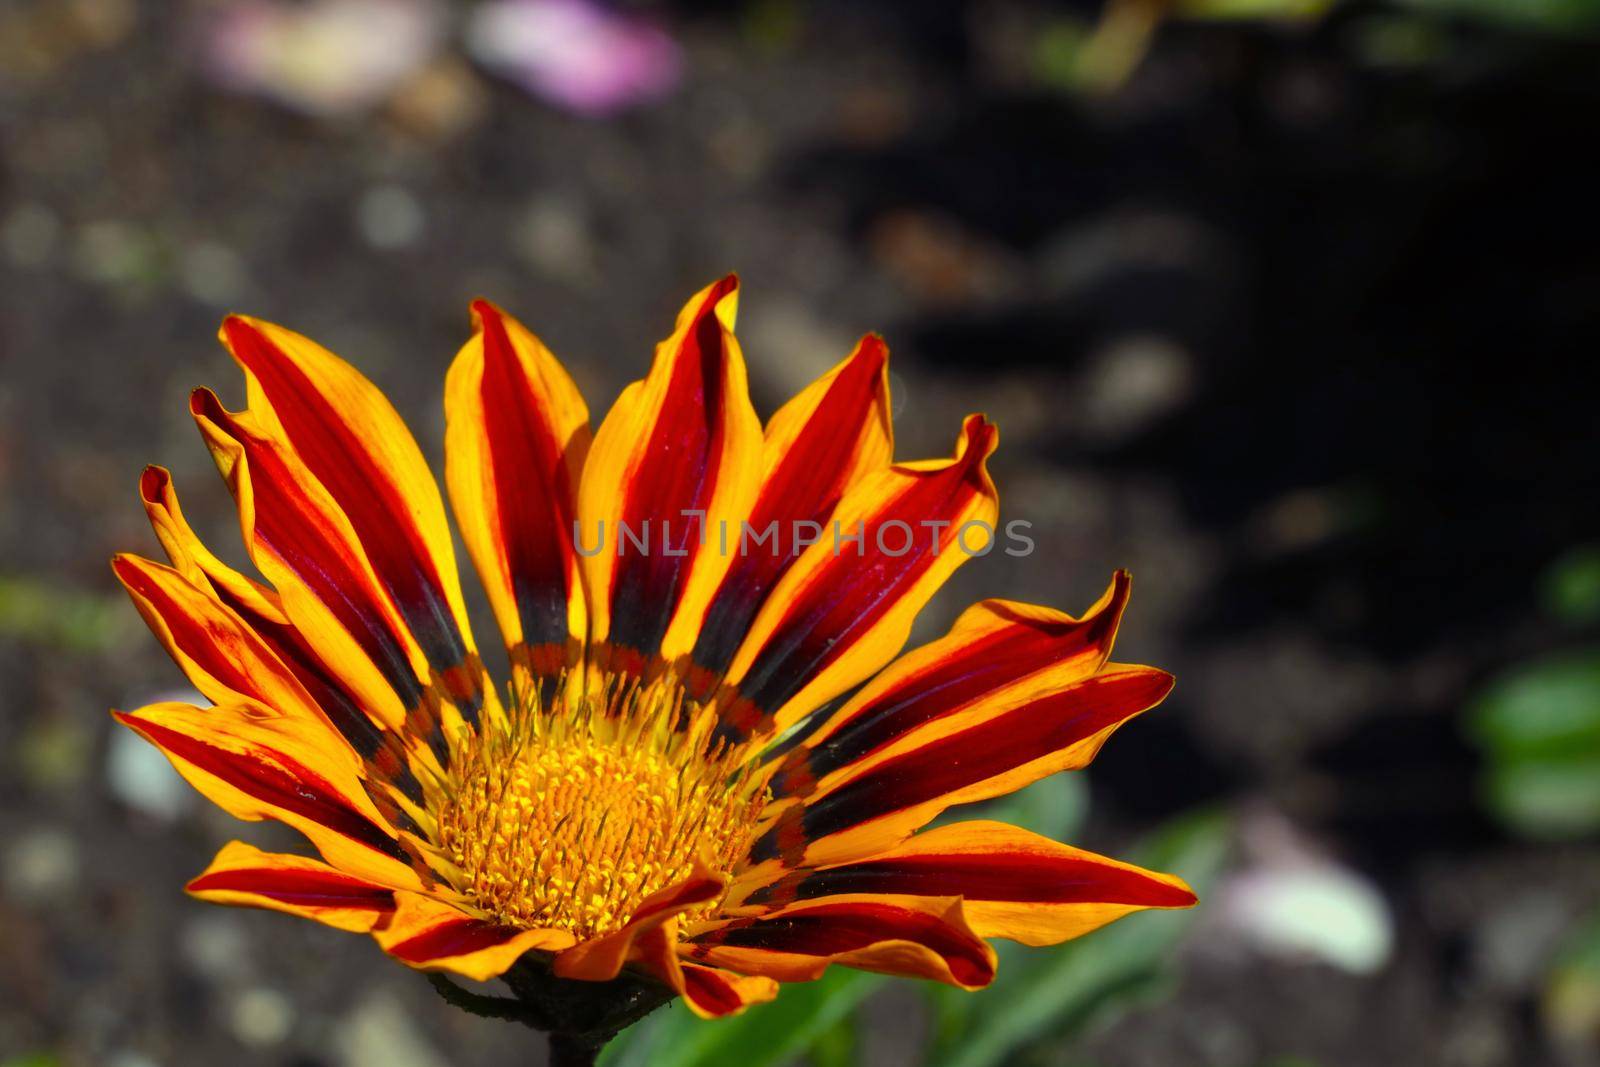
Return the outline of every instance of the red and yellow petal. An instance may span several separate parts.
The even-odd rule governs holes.
[[[908,896],[961,896],[966,919],[977,936],[1006,938],[1034,946],[1053,944],[1081,935],[1132,912],[1150,908],[1187,908],[1197,900],[1183,880],[1074,848],[1008,824],[981,820],[958,823],[924,832],[877,856],[843,865],[796,872],[749,895],[740,908],[772,908],[810,899],[875,899]]]
[[[738,737],[778,730],[873,674],[899,651],[918,612],[951,574],[972,555],[991,548],[998,497],[984,465],[997,443],[997,430],[976,414],[967,420],[952,459],[896,465],[861,480],[838,505],[829,530],[796,561],[775,587],[729,669],[724,728]],[[841,540],[858,533],[859,541]]]
[[[728,920],[689,938],[691,958],[747,974],[764,975],[782,982],[815,980],[832,963],[888,974],[929,979],[969,989],[980,988],[992,982],[997,961],[993,949],[967,925],[957,898],[911,898],[895,901],[865,900],[808,902],[794,905],[769,916]]]
[[[552,969],[558,977],[598,981],[613,979],[634,956],[641,943],[684,912],[717,899],[726,889],[726,879],[714,873],[703,864],[697,862],[690,876],[653,894],[642,902],[634,914],[622,928],[612,933],[577,944],[556,956]],[[667,938],[659,938],[652,954],[657,956],[666,951]]]
[[[267,852],[235,840],[222,848],[208,868],[185,886],[188,894],[211,903],[258,908],[288,913],[351,932],[368,932],[391,915],[395,907],[393,889],[359,878],[311,858]]]
[[[229,814],[248,821],[275,819],[305,834],[329,863],[348,873],[389,886],[414,887],[421,884],[394,832],[363,789],[354,752],[335,741],[321,722],[269,712],[253,705],[221,706],[205,709],[177,703],[153,704],[131,712],[113,712],[114,716],[156,746],[191,785]]]
[[[451,972],[476,981],[486,981],[505,973],[527,950],[559,951],[573,944],[572,934],[554,929],[516,929],[472,915],[455,904],[424,893],[403,891],[395,893],[396,908],[389,922],[373,931],[374,938],[390,956],[414,969]]]
[[[286,615],[358,702],[391,728],[405,723],[408,712],[424,707],[429,673],[427,660],[373,569],[347,517],[317,479],[282,440],[263,431],[251,413],[229,413],[209,390],[197,390],[190,399],[192,412],[238,505],[244,541],[252,560],[276,589]]]
[[[227,566],[208,549],[188,524],[182,512],[169,471],[157,466],[149,466],[142,472],[139,485],[140,498],[150,522],[172,565],[198,587],[212,590],[225,600],[246,605],[252,614],[273,618],[280,623],[288,622],[273,590]]]
[[[1047,695],[971,720],[958,716],[931,723],[862,765],[841,770],[802,803],[785,808],[751,848],[751,859],[759,868],[747,875],[752,879],[775,873],[768,863],[784,867],[814,866],[860,858],[893,846],[949,806],[1001,796],[1050,774],[1087,765],[1110,734],[1124,722],[1161,702],[1173,686],[1170,674],[1150,667],[1109,664],[1104,670]]]
[[[1108,659],[1130,590],[1129,574],[1119,570],[1102,598],[1080,619],[1049,608],[998,600],[982,601],[964,612],[945,636],[897,658],[785,756],[772,784],[775,795],[805,797],[816,790],[821,780],[904,741],[914,731],[954,715],[972,721],[1053,692],[1100,670]]]
[[[215,704],[232,704],[250,700],[282,713],[321,719],[321,711],[296,678],[258,634],[208,592],[196,586],[176,570],[133,555],[121,554],[113,558],[113,571],[152,630],[195,687]]]
[[[587,636],[587,613],[579,561],[572,544],[577,488],[591,439],[588,409],[570,376],[536,336],[492,304],[479,300],[472,305],[474,335],[457,356],[445,384],[447,485],[465,543],[488,594],[513,662],[542,676],[570,665],[569,656]]]
[[[771,1001],[778,995],[780,988],[778,981],[763,975],[742,975],[725,969],[703,965],[679,959],[674,955],[672,963],[652,973],[682,996],[692,1011],[701,1018],[712,1019],[736,1015],[752,1005]]]
[[[352,746],[379,778],[394,785],[414,803],[420,802],[421,788],[404,754],[404,747],[364,710],[360,695],[350,690],[316,647],[289,621],[276,592],[232,570],[208,551],[186,522],[167,471],[151,466],[141,476],[140,493],[151,521],[178,574],[202,594],[202,603],[194,604],[170,577],[161,580],[167,591],[162,603],[129,587],[147,620],[176,656],[171,641],[183,636],[189,660],[207,656],[200,646],[236,629],[229,616],[286,667],[320,715]],[[260,654],[258,650],[230,664],[240,651],[228,651],[228,643],[254,644],[249,637],[222,637],[224,647],[212,650],[207,658],[219,671],[214,678],[232,677],[234,690],[251,696],[242,683],[255,679],[255,668],[240,669]],[[143,560],[118,558],[113,565],[127,585],[127,568],[162,570]],[[180,659],[195,686],[217,703],[232,703],[230,697],[214,695]],[[291,708],[272,695],[258,692],[251,697],[286,712]],[[379,802],[393,822],[403,823],[386,802]],[[370,662],[363,667],[367,676],[378,674]],[[152,621],[151,612],[168,617],[168,621]],[[265,678],[277,676],[268,663]]]
[[[265,435],[286,444],[337,504],[364,551],[365,556],[435,673],[454,677],[462,691],[454,695],[469,719],[475,714],[484,679],[474,649],[455,563],[452,539],[439,489],[411,433],[382,392],[348,363],[301,335],[256,319],[230,315],[219,336],[247,375],[248,409]]]
[[[707,612],[691,656],[692,666],[714,678],[726,670],[750,625],[776,583],[802,551],[795,523],[824,524],[843,495],[864,477],[887,466],[892,457],[893,439],[888,387],[887,350],[881,339],[871,334],[860,341],[851,355],[792,399],[769,422],[765,434],[762,484],[747,523],[729,549],[733,558]]]
[[[732,558],[718,544],[724,528],[736,535],[760,484],[762,447],[760,425],[749,399],[745,367],[733,330],[738,282],[731,276],[696,294],[680,314],[674,333],[659,346],[649,376],[625,389],[597,432],[583,472],[579,493],[579,541],[589,594],[591,641],[609,643],[624,668],[658,655],[668,660],[690,652],[709,602]]]

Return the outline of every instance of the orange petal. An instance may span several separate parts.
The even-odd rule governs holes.
[[[381,391],[349,364],[303,336],[267,322],[231,315],[220,330],[221,339],[246,373],[248,409],[266,435],[284,441],[335,502],[359,540],[368,561],[435,672],[443,676],[457,675],[462,689],[456,699],[470,718],[475,712],[484,678],[475,653],[456,568],[452,539],[438,487],[410,431]]]
[[[888,974],[925,978],[970,989],[985,986],[994,978],[996,959],[992,948],[967,925],[958,899],[908,898],[891,902],[872,900],[804,902],[760,918],[733,919],[691,937],[692,958],[748,974],[766,975],[782,982],[814,980],[835,963]]]
[[[224,847],[205,871],[185,887],[191,896],[214,903],[259,908],[287,913],[352,932],[367,932],[394,911],[394,890],[347,874],[314,859],[293,855],[269,853],[235,840]]]
[[[722,896],[727,882],[699,863],[689,877],[646,898],[635,913],[622,928],[602,937],[580,943],[556,956],[552,969],[558,977],[598,981],[607,981],[615,977],[632,957],[638,941],[684,912]]]
[[[404,724],[408,711],[429,706],[429,663],[373,569],[346,515],[285,442],[263,431],[253,414],[228,412],[208,389],[191,395],[191,410],[237,502],[245,544],[252,560],[278,591],[285,614],[362,705],[391,728]]]
[[[998,498],[984,465],[998,441],[995,428],[976,415],[968,418],[952,459],[896,465],[860,481],[838,505],[829,532],[804,552],[777,584],[727,673],[737,695],[725,712],[724,728],[738,737],[780,729],[878,671],[901,648],[921,607],[970,555],[991,548]],[[859,533],[859,541],[842,540]]]
[[[290,671],[324,716],[369,764],[369,768],[417,804],[422,790],[404,756],[393,752],[394,736],[384,737],[381,723],[369,716],[360,693],[350,690],[343,678],[382,676],[370,661],[357,667],[346,660],[328,659],[326,650],[317,648],[288,620],[277,592],[229,568],[208,551],[185,521],[168,472],[158,467],[148,467],[141,476],[140,493],[148,515],[176,570],[256,635]],[[424,762],[431,758],[419,753]]]
[[[1197,900],[1182,880],[1067,846],[1014,826],[992,821],[968,821],[930,830],[876,856],[844,865],[796,872],[747,896],[739,907],[779,908],[793,901],[961,896],[966,921],[980,937],[1004,937],[1032,945],[1054,944],[1086,933],[1131,912],[1151,908],[1187,908]]]
[[[588,408],[564,368],[533,334],[492,304],[479,299],[472,306],[474,334],[451,366],[446,385],[446,470],[450,496],[469,552],[484,584],[514,662],[525,667],[536,661],[547,667],[534,673],[549,674],[567,664],[569,638],[581,643],[587,632],[586,606],[578,559],[572,544],[576,489],[591,439]]]
[[[748,1006],[773,1000],[779,993],[779,982],[762,975],[743,975],[719,968],[679,960],[674,957],[674,962],[654,973],[679,993],[693,1012],[699,1017],[709,1019],[741,1014]]]
[[[422,970],[452,972],[476,981],[486,981],[505,973],[527,950],[556,951],[572,945],[571,934],[553,929],[518,930],[473,915],[454,904],[426,894],[402,891],[395,894],[396,909],[389,923],[372,931],[375,938],[389,955],[411,967]]]
[[[157,466],[149,466],[142,472],[139,485],[141,501],[154,530],[173,566],[198,587],[213,590],[227,602],[237,602],[248,607],[251,614],[271,618],[280,623],[288,623],[274,591],[223,563],[201,541],[184,518],[169,471]]]
[[[887,372],[887,350],[879,337],[864,336],[851,355],[800,393],[774,415],[765,432],[763,481],[748,522],[731,550],[732,562],[708,609],[691,658],[694,666],[716,677],[724,672],[771,589],[803,550],[795,535],[796,523],[825,523],[842,496],[865,476],[889,464],[893,447]]]
[[[300,831],[317,847],[324,859],[343,871],[387,886],[410,887],[420,884],[393,832],[362,787],[355,754],[347,748],[327,744],[327,728],[319,722],[268,712],[254,705],[221,706],[205,709],[177,703],[153,704],[132,712],[114,712],[114,717],[157,746],[191,785],[232,815],[245,820],[276,819]]]
[[[954,715],[972,721],[1049,694],[1098,671],[1108,659],[1131,586],[1128,574],[1119,570],[1105,594],[1080,620],[1053,609],[999,600],[981,601],[962,614],[947,635],[896,659],[785,756],[772,784],[775,795],[804,797],[815,791],[822,779],[904,740],[914,731]]]
[[[598,431],[584,468],[579,494],[579,539],[589,593],[591,639],[626,651],[630,661],[659,654],[669,660],[691,650],[707,607],[732,557],[719,546],[719,532],[727,528],[736,534],[759,485],[762,459],[761,427],[749,400],[745,368],[733,331],[738,281],[730,276],[698,293],[681,312],[674,333],[659,345],[649,376],[625,388]]]
[[[1049,694],[972,717],[953,716],[916,730],[881,754],[841,770],[801,804],[785,809],[750,850],[754,863],[778,862],[787,867],[812,866],[859,858],[892,847],[949,806],[1004,795],[1046,775],[1087,765],[1111,733],[1127,720],[1158,704],[1172,688],[1172,676],[1153,668],[1109,663],[1104,670]]]

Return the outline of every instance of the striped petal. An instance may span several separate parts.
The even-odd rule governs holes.
[[[695,295],[680,315],[675,332],[659,346],[649,376],[625,389],[597,432],[583,472],[579,495],[579,552],[585,556],[592,642],[609,642],[620,665],[635,665],[656,655],[670,660],[690,651],[709,602],[730,562],[729,554],[718,550],[717,534],[723,527],[737,531],[758,489],[761,470],[761,427],[749,400],[745,368],[733,331],[738,281],[730,276]]]
[[[726,889],[726,880],[698,863],[691,876],[648,897],[624,926],[611,934],[575,945],[555,957],[552,969],[558,977],[598,981],[607,981],[615,977],[634,954],[637,945],[684,912],[719,898]],[[669,939],[657,938],[656,952],[671,951],[664,948]]]
[[[140,497],[148,518],[173,567],[200,588],[212,590],[227,602],[245,606],[252,615],[269,617],[280,623],[288,622],[273,590],[227,566],[212,553],[196,535],[184,517],[169,471],[157,466],[149,466],[142,472],[139,485]]]
[[[155,745],[196,789],[233,816],[250,821],[273,818],[303,832],[329,863],[348,873],[389,886],[412,887],[419,881],[394,835],[360,785],[353,753],[344,747],[328,745],[325,727],[287,716],[268,714],[251,705],[202,708],[167,702],[129,712],[113,712],[116,718]]]
[[[806,550],[777,584],[730,668],[724,729],[738,737],[781,729],[876,672],[900,650],[921,607],[970,555],[990,548],[998,498],[984,464],[998,442],[995,428],[977,415],[968,418],[952,459],[896,465],[860,481],[837,506],[830,533]]]
[[[472,306],[474,337],[459,351],[446,383],[446,473],[450,495],[467,548],[483,581],[514,664],[544,676],[571,664],[587,631],[586,607],[578,559],[571,540],[577,485],[591,439],[587,406],[563,367],[533,334],[493,305],[479,299]]]
[[[225,612],[230,612],[288,668],[322,714],[368,764],[369,773],[395,786],[411,803],[421,803],[421,788],[405,755],[404,742],[389,734],[363,710],[359,694],[349,690],[339,676],[340,671],[289,622],[277,593],[226,566],[208,550],[185,521],[170,476],[163,468],[147,467],[140,480],[140,494],[150,520],[175,569],[198,589],[207,592]],[[385,816],[399,828],[408,829],[406,816],[375,796]],[[368,661],[359,672],[364,677],[378,677],[377,668]],[[203,625],[202,630],[214,630],[218,624],[214,620]],[[204,686],[195,686],[221,704]],[[174,601],[173,610],[187,610]],[[209,610],[199,617],[210,618]]]
[[[880,973],[931,979],[968,989],[985,987],[994,977],[996,963],[994,950],[967,925],[958,899],[826,902],[797,904],[768,917],[735,919],[691,937],[693,959],[745,973],[769,976],[781,982],[815,980],[833,962]]]
[[[962,896],[963,915],[979,937],[1003,937],[1034,946],[1053,944],[1081,935],[1132,912],[1149,908],[1188,908],[1197,901],[1193,893],[1180,879],[1079,850],[1005,823],[972,820],[930,830],[869,860],[792,874],[747,896],[741,906],[782,907],[792,902],[816,899]]]
[[[772,1001],[779,993],[779,984],[771,978],[760,975],[742,975],[726,970],[677,959],[674,953],[673,962],[655,973],[659,979],[676,990],[695,1014],[706,1020],[740,1014],[750,1005]]]
[[[448,902],[426,894],[402,891],[395,894],[396,909],[389,923],[372,931],[376,940],[390,956],[415,969],[452,972],[476,981],[486,981],[505,973],[527,950],[557,951],[573,944],[571,935],[563,931],[544,929],[520,930],[475,917]]]
[[[434,687],[422,681],[430,677],[428,662],[371,565],[347,517],[317,479],[279,438],[263,432],[252,414],[227,412],[209,390],[198,390],[191,396],[191,410],[238,504],[245,545],[254,563],[275,587],[286,615],[360,704],[391,728],[411,720],[411,732],[443,746],[439,716],[443,692],[469,696],[473,688],[457,675]]]
[[[803,802],[786,808],[751,848],[751,860],[759,867],[748,875],[752,880],[773,872],[758,868],[771,860],[787,867],[813,866],[860,858],[894,846],[947,807],[1006,794],[1047,775],[1087,765],[1110,734],[1125,721],[1159,703],[1172,688],[1171,675],[1149,667],[1111,664],[1102,671],[1048,695],[970,719],[955,715],[912,732],[878,756],[841,771]]]
[[[241,316],[227,318],[220,337],[247,375],[248,409],[268,435],[284,441],[339,506],[377,577],[434,671],[457,682],[460,708],[471,719],[482,696],[483,671],[474,649],[456,569],[451,536],[438,487],[412,435],[382,392],[352,366],[308,339],[281,327]]]
[[[179,571],[136,556],[120,554],[113,558],[113,571],[146,622],[195,687],[215,704],[230,704],[251,701],[281,713],[321,721],[322,712],[286,666],[253,630],[209,593],[197,587]]]
[[[970,719],[1042,696],[1095,673],[1107,662],[1130,591],[1130,575],[1119,570],[1105,594],[1080,620],[1053,609],[999,600],[983,601],[965,611],[947,635],[898,658],[786,755],[772,785],[777,796],[806,796],[816,789],[819,780],[884,749],[914,730],[958,713]]]
[[[851,355],[796,396],[773,416],[765,432],[763,482],[746,527],[741,529],[730,567],[711,603],[691,657],[695,667],[714,677],[726,670],[767,595],[801,552],[796,523],[825,523],[843,494],[863,478],[889,464],[893,447],[887,372],[887,349],[879,337],[863,337]],[[761,544],[746,543],[760,537]]]
[[[347,874],[316,860],[294,855],[269,853],[237,840],[226,845],[203,873],[188,883],[186,890],[191,896],[213,903],[259,908],[287,913],[352,932],[368,932],[394,911],[394,890]]]

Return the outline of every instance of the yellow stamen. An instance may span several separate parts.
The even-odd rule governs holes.
[[[684,700],[680,684],[669,677],[647,685],[608,678],[581,696],[565,680],[513,702],[507,717],[463,738],[454,753],[451,769],[429,799],[438,824],[435,845],[454,872],[456,887],[489,916],[513,926],[564,928],[582,941],[623,927],[645,898],[690,876],[697,858],[717,873],[729,874],[748,845],[765,797],[764,784],[742,770],[742,753],[713,740],[714,709]]]

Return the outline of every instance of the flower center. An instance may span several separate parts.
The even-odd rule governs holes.
[[[602,685],[602,699],[558,698],[548,708],[536,697],[502,723],[488,724],[463,742],[454,756],[448,784],[435,807],[438,849],[457,871],[457,888],[497,921],[522,928],[551,927],[570,931],[581,941],[622,927],[647,897],[690,876],[697,859],[719,873],[730,874],[748,846],[765,797],[763,785],[742,769],[742,754],[711,741],[712,709],[686,705],[675,683],[659,682],[645,689]]]

